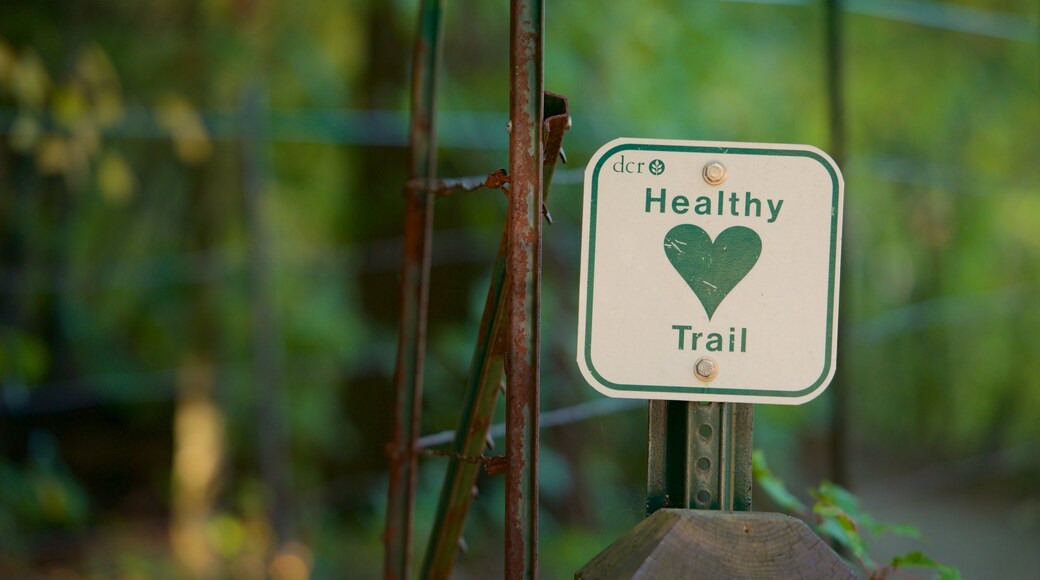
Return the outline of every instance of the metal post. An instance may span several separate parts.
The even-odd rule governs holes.
[[[675,508],[738,511],[750,511],[752,491],[753,408],[750,404],[693,402],[651,401],[649,412],[649,447],[647,505],[648,515],[662,508]]]
[[[506,254],[508,242],[508,224],[504,230],[492,271],[491,280],[472,362],[469,381],[440,498],[437,513],[421,573],[422,578],[447,578],[450,574],[460,545],[465,519],[474,495],[479,466],[474,459],[482,455],[499,391],[503,370],[506,339],[506,288],[509,284],[506,275]],[[544,96],[543,143],[543,199],[547,199],[554,167],[561,154],[563,136],[570,126],[569,110],[566,97],[546,92]],[[483,185],[491,187],[490,176]]]
[[[396,401],[390,455],[390,473],[385,540],[385,577],[395,579],[407,578],[411,543],[411,520],[416,485],[417,459],[414,443],[420,428],[421,399],[424,362],[434,195],[428,189],[424,191],[411,191],[407,200],[401,285],[401,313],[398,356],[395,371],[394,384]],[[417,180],[431,182],[436,172],[434,109],[438,57],[440,50],[440,29],[443,0],[423,0],[420,12],[419,28],[413,55],[410,139],[409,182]]]
[[[498,395],[503,369],[505,310],[501,302],[506,288],[506,232],[504,231],[494,266],[471,367],[468,387],[453,445],[453,452],[462,457],[476,457],[482,455]],[[480,466],[473,462],[465,462],[456,457],[450,459],[439,501],[437,513],[420,577],[437,579],[446,578],[450,575],[473,494],[473,490]]]
[[[540,344],[539,334],[541,249],[543,74],[543,6],[541,0],[511,0],[510,27],[510,131],[509,148],[511,185],[508,218],[507,276],[510,281],[508,295],[508,330],[505,367],[507,375],[505,529],[505,577],[512,580],[537,577],[538,484],[537,479]]]

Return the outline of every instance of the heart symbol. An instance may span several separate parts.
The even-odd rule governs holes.
[[[664,238],[664,250],[671,264],[700,300],[710,320],[720,303],[748,273],[758,260],[762,249],[761,237],[753,230],[742,226],[731,227],[721,232],[713,243],[707,232],[698,226],[682,223],[668,231]]]

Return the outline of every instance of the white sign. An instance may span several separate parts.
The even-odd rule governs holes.
[[[826,388],[835,373],[835,363],[843,190],[843,177],[833,160],[819,149],[804,145],[617,139],[602,147],[591,159],[585,171],[577,363],[589,384],[607,396],[625,398],[799,404],[812,400]]]

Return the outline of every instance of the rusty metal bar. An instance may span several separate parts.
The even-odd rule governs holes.
[[[388,447],[390,458],[390,472],[385,539],[384,576],[388,579],[408,578],[413,506],[416,482],[417,460],[414,443],[419,433],[425,345],[434,195],[428,189],[424,192],[413,192],[407,199],[401,284],[401,313],[398,354],[394,376],[395,408],[391,442]],[[409,166],[409,181],[434,179],[436,169],[434,111],[443,0],[423,0],[420,10],[419,26],[413,53]]]
[[[541,0],[510,0],[510,137],[509,141],[511,188],[508,217],[507,277],[510,281],[508,296],[508,335],[505,366],[507,374],[505,528],[505,579],[537,578],[538,485],[537,476],[540,349],[539,334],[541,253],[543,74],[543,5]]]
[[[564,133],[571,128],[571,120],[567,98],[562,95],[544,91],[543,96],[543,116],[542,141],[543,171],[542,205],[543,215],[549,224],[554,223],[546,206],[549,200],[550,191],[557,159],[566,164],[566,157],[563,151],[562,144]]]
[[[427,192],[432,193],[439,197],[445,197],[455,192],[468,192],[483,188],[498,189],[506,192],[505,187],[509,180],[508,175],[505,169],[498,169],[486,176],[472,176],[434,180],[422,179],[417,179],[407,182],[404,193],[411,195],[417,192]]]
[[[480,325],[477,342],[471,365],[470,379],[452,449],[454,453],[464,457],[476,457],[482,454],[493,415],[503,373],[505,310],[502,300],[506,286],[506,255],[507,233],[504,229],[492,272],[491,281]],[[450,459],[438,505],[437,513],[423,565],[421,578],[443,579],[450,575],[459,546],[465,519],[474,495],[474,486],[480,467],[479,463]]]
[[[458,426],[455,431],[452,450],[439,501],[437,514],[423,565],[422,578],[447,578],[451,572],[456,555],[462,545],[461,536],[467,514],[476,491],[474,487],[485,444],[488,438],[503,371],[506,336],[505,330],[507,309],[503,298],[508,284],[506,274],[506,255],[509,229],[504,229],[492,271],[491,281],[470,370],[470,377]],[[543,137],[544,141],[543,168],[543,198],[547,197],[556,160],[561,157],[563,135],[570,127],[569,107],[565,96],[545,92],[544,99]],[[465,190],[470,186],[506,189],[509,178],[503,169],[488,176],[483,183],[477,184],[480,178],[440,181],[446,189]]]

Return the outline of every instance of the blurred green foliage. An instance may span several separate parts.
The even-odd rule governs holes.
[[[225,0],[182,2],[11,0],[0,18],[0,482],[0,571],[60,563],[85,573],[163,575],[172,568],[163,533],[129,533],[169,517],[172,415],[184,354],[197,346],[198,312],[206,312],[208,355],[215,365],[214,399],[225,416],[227,451],[207,536],[231,576],[248,577],[302,568],[319,577],[378,575],[396,328],[409,59],[417,1]],[[846,217],[843,299],[850,455],[880,456],[892,470],[1016,447],[1040,453],[1040,303],[1040,36],[1000,38],[856,12],[845,12]],[[618,136],[807,143],[828,149],[823,3],[655,0],[636,3],[549,2],[546,17],[546,88],[569,96],[575,122],[564,143],[571,165],[558,169],[551,207],[556,224],[545,229],[543,312],[543,409],[559,408],[594,398],[573,365],[583,164],[602,143]],[[646,419],[631,410],[543,432],[542,561],[548,577],[567,576],[643,516]],[[505,211],[501,194],[484,191],[439,200],[436,215],[423,433],[453,429],[487,281]],[[440,175],[478,175],[506,165],[508,3],[448,2],[439,103]],[[281,364],[277,409],[285,428],[297,543],[276,552],[265,510],[271,492],[259,469],[257,372],[252,340],[272,332]],[[758,408],[755,440],[806,484],[827,473],[822,453],[831,423],[828,395],[808,406]],[[460,576],[497,575],[501,550],[502,481],[484,477],[468,523]],[[266,231],[269,269],[251,279],[254,235],[246,218],[246,169],[260,166],[259,208]],[[958,0],[955,5],[980,8],[1026,31],[1040,28],[1040,6],[1029,0]],[[415,530],[417,559],[434,512],[443,460],[425,459]],[[249,294],[257,283],[271,292],[277,325],[255,328]],[[55,556],[44,529],[91,530],[74,536],[90,558],[71,548]],[[943,14],[940,2],[901,4]],[[255,133],[261,146],[247,155],[242,144]],[[1020,464],[1034,490],[1037,469]],[[256,116],[245,105],[256,96],[263,105]]]
[[[870,578],[886,578],[899,568],[918,567],[936,570],[941,580],[957,580],[962,577],[956,568],[939,563],[919,552],[911,552],[895,557],[885,566],[879,566],[870,555],[864,532],[869,532],[874,537],[887,533],[919,539],[921,533],[911,525],[880,522],[862,508],[859,498],[840,485],[825,481],[808,491],[814,502],[811,509],[787,489],[786,485],[769,467],[762,451],[756,450],[753,454],[754,483],[773,501],[785,510],[813,524],[820,536],[842,550],[861,573]]]

